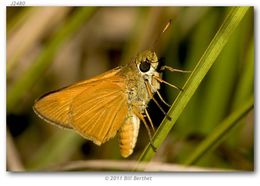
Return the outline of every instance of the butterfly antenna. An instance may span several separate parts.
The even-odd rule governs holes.
[[[170,26],[172,22],[171,18],[167,23],[163,29],[159,34],[154,41],[152,45],[152,49],[155,50],[155,46],[156,47],[158,43],[161,38],[162,34],[167,31]]]

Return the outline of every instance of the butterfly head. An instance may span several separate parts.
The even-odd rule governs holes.
[[[135,61],[137,67],[139,71],[142,75],[152,75],[156,70],[158,66],[159,60],[158,62],[158,58],[155,52],[148,50],[147,50],[138,54]]]

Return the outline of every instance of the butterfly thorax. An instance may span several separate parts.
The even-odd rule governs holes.
[[[151,51],[144,51],[136,56],[130,63],[122,67],[121,74],[121,75],[125,76],[126,83],[127,89],[126,88],[126,93],[128,97],[128,104],[130,107],[133,105],[138,107],[140,112],[143,113],[143,112],[151,98],[147,89],[145,82],[147,82],[149,85],[151,92],[154,93],[160,88],[160,84],[152,77],[155,76],[159,76],[159,74],[156,70],[158,63],[158,61],[157,57],[155,53]],[[143,72],[140,67],[142,63],[146,63],[150,64],[150,68],[147,72]]]

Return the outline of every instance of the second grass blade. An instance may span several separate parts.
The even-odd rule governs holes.
[[[252,110],[254,106],[254,99],[252,95],[241,107],[240,107],[222,122],[221,122],[215,130],[198,146],[196,148],[193,152],[184,163],[184,164],[191,165],[196,163],[209,149],[214,148],[217,143],[222,139],[225,134],[238,124],[239,124],[238,121],[245,116],[248,112]]]

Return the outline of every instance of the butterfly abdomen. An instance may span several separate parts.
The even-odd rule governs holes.
[[[121,155],[126,158],[127,157],[132,154],[134,148],[137,140],[139,130],[140,122],[139,118],[134,115],[132,115],[128,117],[125,122],[122,126],[119,131],[119,135],[120,151]]]

